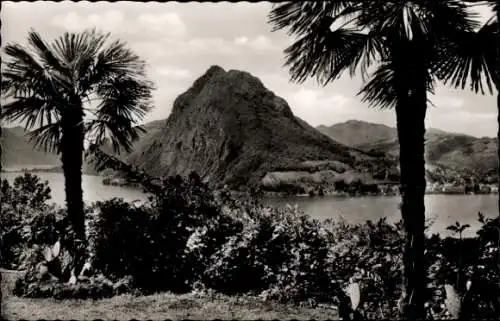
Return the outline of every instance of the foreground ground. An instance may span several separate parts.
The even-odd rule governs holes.
[[[268,320],[275,319],[300,319],[304,320],[315,319],[339,319],[335,310],[323,308],[314,309],[261,301],[253,298],[240,298],[218,295],[214,298],[201,298],[191,294],[181,295],[165,294],[137,297],[126,295],[96,301],[90,300],[69,300],[59,301],[52,299],[32,299],[20,298],[12,295],[12,291],[17,272],[0,270],[2,274],[2,292],[3,296],[1,313],[3,318],[9,320],[23,319],[32,320],[42,319],[79,320],[104,319],[126,320],[135,319],[260,319]]]

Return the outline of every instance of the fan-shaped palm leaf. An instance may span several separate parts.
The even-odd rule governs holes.
[[[64,78],[55,77],[51,71],[50,67],[45,66],[36,56],[32,54],[25,48],[17,44],[7,44],[4,50],[6,54],[12,58],[10,61],[4,62],[2,73],[3,83],[4,88],[3,93],[6,98],[35,96],[42,97],[47,97],[51,99],[59,99],[61,94],[62,88],[68,88],[68,84]]]
[[[339,77],[348,68],[352,76],[359,65],[361,67],[364,74],[376,58],[378,51],[381,51],[382,47],[377,38],[372,34],[364,34],[346,29],[339,29],[334,31],[330,31],[323,34],[311,33],[298,40],[291,46],[285,49],[286,59],[285,65],[289,66],[293,81],[302,82],[314,74],[321,83],[325,84]]]
[[[485,25],[476,32],[472,31],[458,33],[448,37],[446,42],[443,42],[439,48],[439,58],[433,66],[438,77],[446,84],[450,84],[455,87],[459,87],[463,89],[469,84],[472,90],[485,94],[485,87],[491,94],[493,91],[493,85],[498,83],[498,75],[496,75],[496,47],[491,45],[496,42],[498,29],[498,22],[494,19],[490,19]]]
[[[58,143],[61,139],[62,133],[62,129],[61,125],[59,121],[55,122],[49,122],[49,124],[40,127],[28,133],[29,140],[34,142],[34,148],[42,148],[47,151],[53,153],[60,153],[60,147]]]
[[[334,17],[340,14],[344,17],[348,13],[346,12],[342,13],[343,10],[349,7],[357,7],[361,3],[357,1],[340,1],[306,1],[302,2],[294,1],[290,1],[274,5],[272,10],[268,16],[270,22],[273,26],[273,31],[288,28],[288,34],[301,35],[309,31],[311,26],[316,26],[326,17]]]
[[[385,61],[374,71],[370,79],[363,87],[358,94],[362,97],[362,102],[368,102],[370,107],[386,109],[384,108],[395,108],[398,100],[397,94],[395,88],[395,74],[391,61]],[[432,76],[429,72],[427,75],[427,91],[432,94],[434,90],[435,81],[433,80]],[[429,99],[428,103],[432,103]]]
[[[381,108],[395,108],[397,101],[397,97],[394,85],[394,71],[391,67],[390,62],[385,62],[374,72],[371,78],[358,94],[362,96],[362,102],[368,102],[370,106]]]
[[[89,123],[88,128],[95,136],[95,143],[99,144],[104,138],[110,138],[115,152],[119,153],[122,146],[127,153],[131,151],[132,144],[138,137],[138,131],[142,131],[140,127],[135,126],[134,118],[139,120],[143,118],[150,108],[148,101],[150,96],[150,83],[138,83],[133,79],[125,77],[114,79],[110,79],[106,82],[99,85],[96,91],[101,101],[94,114],[96,119]]]
[[[37,126],[42,126],[47,121],[51,121],[53,117],[57,117],[57,112],[58,105],[52,104],[46,100],[35,97],[29,97],[25,98],[19,98],[3,105],[2,110],[3,119],[10,121],[19,121],[25,124],[26,130]]]

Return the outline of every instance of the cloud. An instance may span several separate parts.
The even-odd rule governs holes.
[[[436,97],[432,97],[431,100],[434,105],[438,108],[456,109],[461,108],[464,106],[464,100],[463,98],[448,96],[438,96]]]
[[[230,42],[218,37],[212,38],[194,38],[187,40],[175,38],[163,37],[158,37],[157,39],[131,42],[130,44],[134,51],[141,56],[146,57],[153,63],[153,61],[158,62],[165,59],[177,59],[177,61],[186,59],[190,57],[200,57],[200,59],[204,59],[207,55],[234,56],[238,54],[238,51],[235,45]]]
[[[469,122],[475,123],[476,122],[480,122],[492,120],[496,120],[496,114],[494,113],[481,112],[465,111],[461,111],[459,112],[451,114],[453,115],[454,121],[462,121],[466,123]],[[447,114],[442,116],[444,117],[449,116],[449,114]]]
[[[340,109],[341,111],[343,105],[350,101],[351,99],[340,94],[333,94],[329,95],[322,91],[318,90],[310,89],[306,89],[302,88],[291,96],[292,101],[296,104],[298,108],[312,108],[318,105],[318,103],[323,107],[327,107],[330,109]]]
[[[160,66],[155,68],[155,73],[159,75],[160,77],[164,77],[177,80],[186,79],[188,79],[192,77],[192,75],[190,71],[186,69],[183,69],[172,66]]]
[[[110,10],[100,14],[81,15],[73,11],[60,15],[54,16],[51,20],[51,24],[72,31],[80,31],[89,28],[95,28],[107,31],[125,31],[125,19],[123,13],[117,10]]]
[[[237,45],[243,45],[247,43],[249,39],[246,37],[236,37],[234,43]]]
[[[222,38],[217,37],[215,38],[196,38],[192,39],[187,42],[188,50],[195,50],[199,52],[197,53],[202,53],[207,52],[220,54],[225,55],[232,55],[237,53],[234,46],[231,45],[231,43]]]
[[[260,35],[252,39],[248,39],[250,38],[244,36],[235,38],[233,43],[236,45],[241,46],[245,46],[257,51],[267,51],[279,49],[277,46],[273,45],[273,44],[270,38],[265,36]]]
[[[311,125],[316,126],[324,122],[329,119],[338,119],[341,115],[342,118],[351,117],[353,113],[345,106],[350,103],[351,103],[352,99],[338,93],[330,94],[326,94],[319,90],[301,88],[296,92],[286,95],[285,99],[288,99],[289,104],[295,115],[308,121]]]
[[[177,37],[181,37],[186,35],[187,29],[185,24],[177,13],[171,12],[159,14],[143,14],[138,16],[136,20],[139,28],[155,32],[169,35]]]
[[[177,13],[173,12],[169,12],[158,14],[145,13],[137,16],[136,19],[127,19],[122,11],[118,10],[109,10],[102,13],[94,13],[86,15],[71,11],[65,14],[60,14],[53,17],[50,24],[72,31],[80,31],[87,28],[97,28],[105,31],[120,32],[126,32],[131,35],[147,35],[150,37],[155,37],[159,36],[166,37],[182,37],[186,35],[187,29],[185,24]]]
[[[469,111],[462,109],[451,112],[448,110],[437,108],[431,108],[426,118],[426,128],[436,128],[447,131],[470,134],[478,137],[487,136],[493,136],[496,131],[497,126],[496,121],[496,113],[492,112],[485,112]]]

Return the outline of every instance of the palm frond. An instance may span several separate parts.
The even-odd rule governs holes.
[[[366,83],[358,94],[362,96],[362,102],[368,102],[370,107],[379,108],[394,108],[397,103],[397,95],[395,87],[394,71],[390,62],[383,62],[373,74],[370,80]]]
[[[396,90],[396,83],[395,72],[391,61],[383,61],[381,65],[374,71],[371,78],[363,87],[358,94],[362,96],[362,102],[368,102],[370,107],[385,109],[386,108],[395,108],[398,102],[398,98]],[[429,71],[426,75],[426,89],[428,93],[433,94],[434,92],[435,81],[432,74]],[[407,85],[411,86],[411,81],[409,81]],[[433,104],[428,98],[427,102]]]
[[[37,54],[40,59],[46,68],[53,72],[55,72],[62,78],[67,78],[63,80],[67,83],[71,82],[68,78],[70,74],[67,64],[64,64],[56,55],[50,47],[50,46],[46,44],[38,33],[33,30],[31,30],[28,35],[28,42]]]
[[[493,91],[493,85],[499,86],[499,75],[496,74],[496,48],[492,44],[497,42],[498,22],[491,20],[477,31],[471,31],[463,32],[451,35],[438,47],[439,53],[438,58],[432,67],[440,80],[447,84],[464,89],[469,84],[471,89],[477,92],[485,93],[485,87],[491,94]]]
[[[127,153],[132,151],[133,142],[134,142],[139,138],[139,134],[146,132],[144,128],[140,126],[135,126],[129,121],[127,124],[123,117],[116,119],[112,118],[104,119],[96,119],[89,122],[86,127],[86,132],[93,144],[100,145],[110,143],[112,148],[115,153],[120,154],[122,148]]]
[[[98,52],[103,51],[104,46],[110,35],[109,33],[105,34],[99,33],[95,29],[91,29],[79,34],[78,41],[79,52],[72,63],[73,71],[75,76],[76,84],[79,94],[85,95],[91,84],[87,82],[89,74],[93,71],[100,53]]]
[[[109,79],[107,82],[101,83],[97,89],[97,93],[101,101],[95,112],[96,119],[90,123],[89,128],[96,137],[96,141],[99,142],[108,137],[112,143],[114,151],[120,153],[120,146],[124,148],[126,152],[130,152],[132,146],[132,142],[138,139],[138,132],[142,129],[135,126],[136,122],[142,119],[150,109],[151,105],[151,84],[148,82],[125,77],[121,77],[116,79]]]
[[[319,82],[324,85],[340,76],[345,70],[349,70],[352,76],[359,66],[364,75],[369,67],[381,56],[384,48],[378,37],[373,33],[366,34],[347,29],[338,29],[334,31],[318,32],[313,32],[299,39],[292,45],[285,49],[286,59],[285,66],[289,67],[292,80],[300,83],[304,81],[309,77],[315,76]]]
[[[290,1],[274,5],[268,16],[268,21],[273,27],[272,31],[275,31],[287,28],[289,35],[301,35],[308,31],[310,27],[318,24],[326,17],[337,17],[342,11],[348,7],[354,7],[360,4],[358,1],[352,1],[332,0],[330,1],[306,1],[302,2],[296,1]],[[345,11],[342,15],[348,15]]]
[[[150,103],[152,98],[151,91],[152,84],[148,81],[135,79],[128,77],[120,77],[115,79],[111,79],[106,82],[99,84],[96,93],[101,98],[103,103],[97,108],[98,115],[101,117],[120,117],[122,116],[131,121],[135,119],[139,120],[142,119],[151,107]]]
[[[29,139],[32,142],[34,142],[34,148],[41,148],[45,151],[53,153],[60,153],[60,145],[59,143],[62,137],[62,129],[61,124],[58,120],[57,122],[50,122],[46,125],[40,127],[28,133]]]
[[[3,105],[2,108],[1,119],[11,122],[17,121],[25,124],[26,129],[30,129],[36,126],[42,126],[46,121],[51,122],[53,119],[58,117],[56,110],[56,106],[40,98],[33,97],[23,98],[25,97],[20,97],[12,101]]]
[[[95,167],[97,171],[101,171],[107,168],[122,172],[129,178],[138,181],[143,186],[145,190],[154,194],[158,194],[161,190],[161,180],[155,177],[149,175],[143,170],[135,166],[125,163],[117,157],[109,154],[103,151],[98,144],[91,144],[88,149],[85,156]]]
[[[107,45],[108,35],[91,34],[89,37],[89,45],[86,51],[82,53],[77,63],[78,67],[78,84],[79,90],[84,96],[97,87],[99,83],[118,77],[141,78],[145,78],[145,69],[146,63],[142,59],[127,48],[125,43],[118,40]]]
[[[309,77],[314,76],[324,85],[340,76],[344,70],[349,69],[352,76],[359,66],[364,77],[370,65],[382,54],[383,48],[379,38],[372,33],[362,33],[354,22],[354,29],[349,27],[347,22],[357,20],[349,18],[355,17],[365,2],[351,1],[326,1],[324,2],[289,2],[277,5],[273,9],[269,15],[270,23],[275,26],[273,30],[288,28],[289,34],[302,35],[292,45],[285,49],[286,60],[285,65],[289,67],[292,81],[301,83]],[[331,32],[331,25],[338,20],[344,22],[345,26],[340,27]]]
[[[111,139],[115,151],[119,152],[120,145],[129,151],[141,128],[134,126],[136,121],[142,119],[151,106],[153,84],[146,80],[145,62],[127,48],[125,43],[120,41],[108,42],[109,34],[102,34],[93,29],[78,33],[66,33],[49,45],[43,41],[38,33],[31,31],[28,36],[29,49],[16,44],[9,44],[4,48],[9,60],[2,63],[2,95],[9,103],[4,106],[1,119],[25,122],[27,130],[36,126],[40,127],[30,133],[37,146],[53,151],[57,151],[57,146],[63,133],[60,124],[69,122],[65,115],[72,115],[76,112],[84,113],[85,107],[82,103],[90,96],[96,96],[101,102],[95,111],[96,119],[85,128],[96,134],[102,142],[106,137]]]
[[[60,96],[61,92],[70,86],[64,77],[60,77],[54,76],[54,73],[44,65],[40,58],[34,54],[30,53],[28,49],[16,44],[9,44],[5,46],[4,50],[7,55],[7,59],[2,62],[2,77],[4,89],[3,93],[6,97],[19,96],[26,97],[30,95],[36,95],[44,97],[55,97]]]
[[[423,3],[421,5],[424,10],[424,20],[427,25],[427,29],[434,34],[439,34],[444,35],[458,31],[472,31],[480,27],[478,20],[477,21],[478,15],[470,10],[469,6],[464,1],[452,0],[441,0],[437,1],[427,0],[418,0]]]

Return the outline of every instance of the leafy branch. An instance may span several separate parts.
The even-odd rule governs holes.
[[[105,152],[96,144],[91,144],[86,152],[86,157],[90,160],[90,164],[94,164],[96,170],[100,172],[107,168],[124,173],[128,179],[136,181],[141,184],[146,191],[156,195],[160,194],[162,189],[161,179],[154,177],[137,167],[127,164],[116,157]]]

